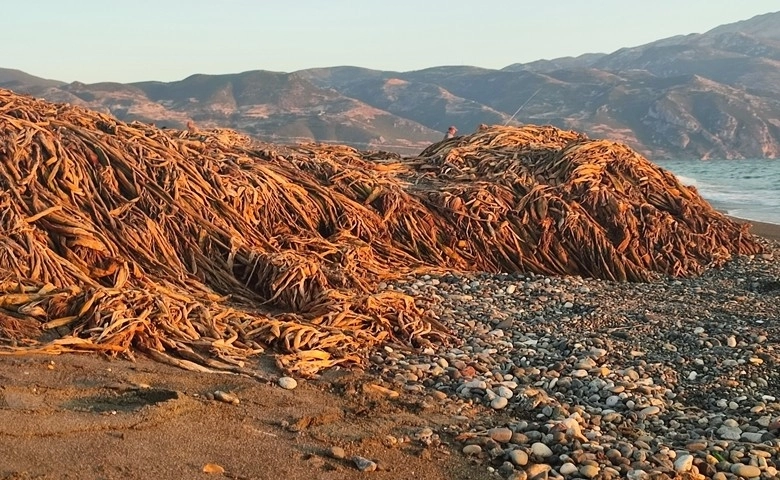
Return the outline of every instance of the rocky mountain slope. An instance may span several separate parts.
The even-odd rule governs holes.
[[[438,140],[449,125],[456,125],[462,134],[474,131],[479,124],[535,123],[580,130],[595,138],[608,138],[622,141],[651,158],[780,158],[780,11],[721,26],[705,33],[673,37],[607,54],[596,54],[510,65],[500,71],[466,66],[445,66],[410,72],[377,71],[355,67],[318,68],[289,73],[255,71],[225,75],[194,75],[178,82],[72,84],[38,78],[16,70],[0,69],[0,86],[55,101],[78,104],[111,113],[125,120],[142,120],[163,126],[182,127],[190,119],[206,127],[219,125],[244,131],[264,140],[287,144],[310,140],[351,144],[360,148],[391,150],[406,154],[417,153],[429,143]]]

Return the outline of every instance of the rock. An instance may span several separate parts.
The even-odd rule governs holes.
[[[505,386],[501,385],[503,386],[499,386],[496,392],[499,396],[504,398],[511,399],[513,396],[513,391],[509,388]]]
[[[377,464],[370,460],[360,456],[353,456],[352,460],[358,469],[362,472],[371,472],[377,470]]]
[[[508,404],[508,399],[500,396],[495,398],[491,401],[490,405],[493,409],[498,410],[505,408]]]
[[[477,455],[481,453],[482,452],[482,448],[478,445],[468,445],[464,447],[463,446],[462,452],[466,455]]]
[[[645,471],[640,469],[636,469],[634,470],[630,470],[627,474],[626,476],[627,480],[645,480],[649,479],[649,474]]]
[[[510,461],[514,464],[518,466],[523,466],[527,465],[528,461],[528,457],[527,453],[523,450],[519,449],[516,449],[509,452],[508,457]]]
[[[686,449],[690,452],[695,452],[702,451],[706,449],[708,445],[706,441],[693,441],[695,442],[691,442],[686,445]]]
[[[689,454],[683,454],[676,458],[674,462],[674,470],[679,473],[683,473],[688,472],[692,469],[694,457]]]
[[[502,464],[498,469],[498,471],[502,476],[506,477],[510,475],[514,472],[515,469],[513,464],[507,461]]]
[[[583,465],[579,467],[580,474],[587,478],[593,478],[597,476],[600,472],[600,468],[596,466],[592,465]]]
[[[495,428],[488,430],[488,434],[491,438],[497,442],[502,443],[508,443],[512,438],[513,432],[508,428],[502,427],[504,428]]]
[[[278,385],[283,388],[289,390],[295,389],[297,386],[297,382],[294,378],[284,376],[286,377],[280,377],[278,380]]]
[[[660,407],[656,406],[651,406],[644,408],[640,411],[638,415],[641,417],[646,417],[658,414],[661,410]]]
[[[590,357],[586,357],[581,360],[575,364],[575,368],[589,370],[594,368],[598,365],[597,364],[594,359]]]
[[[532,453],[537,456],[543,458],[547,458],[552,456],[553,454],[552,450],[545,444],[541,442],[535,442],[531,447]]]
[[[522,470],[518,471],[516,471],[509,476],[507,480],[527,480],[528,476],[526,472]]]
[[[739,463],[736,463],[731,465],[730,471],[734,474],[743,478],[749,479],[750,478],[760,477],[761,471],[758,467]]]
[[[741,435],[741,439],[747,442],[754,443],[762,443],[762,440],[763,434],[758,432],[743,432]]]
[[[213,393],[215,399],[222,402],[232,404],[237,406],[240,402],[239,398],[232,394],[218,390]]]
[[[527,466],[524,470],[529,480],[541,480],[546,479],[551,468],[551,466],[546,464],[532,464]]]
[[[337,446],[332,446],[329,450],[329,454],[332,458],[341,460],[342,459],[346,458],[346,454],[345,450],[341,447]]]
[[[570,462],[566,462],[558,469],[559,473],[565,476],[573,475],[574,473],[578,472],[578,468],[572,463]]]
[[[739,427],[734,427],[727,425],[725,424],[718,428],[717,433],[719,437],[728,440],[738,440],[741,438],[742,432]]]

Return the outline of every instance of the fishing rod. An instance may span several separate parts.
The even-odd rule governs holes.
[[[506,122],[503,126],[507,126],[509,122],[511,122],[514,118],[520,111],[523,108],[537,95],[542,88],[543,87],[540,87],[522,104]]]

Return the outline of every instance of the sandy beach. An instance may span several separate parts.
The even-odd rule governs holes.
[[[88,355],[2,357],[0,367],[0,479],[22,479],[362,478],[409,479],[566,478],[574,477],[627,478],[744,478],[734,473],[758,471],[762,479],[776,478],[780,430],[778,323],[780,316],[780,262],[776,243],[771,252],[755,259],[738,259],[699,278],[632,284],[535,276],[425,276],[388,286],[426,298],[455,337],[450,343],[415,352],[394,344],[373,353],[367,370],[333,368],[316,379],[301,379],[294,391],[238,375],[187,372],[140,357],[133,361]],[[753,222],[752,233],[780,240],[779,226]],[[273,379],[280,374],[267,356],[256,367]],[[211,399],[215,391],[231,392],[241,403],[231,404]],[[358,471],[354,455],[370,460],[371,474]]]

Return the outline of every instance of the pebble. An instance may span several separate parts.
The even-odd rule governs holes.
[[[374,472],[377,468],[377,464],[373,461],[363,457],[359,456],[352,457],[352,461],[361,472]]]
[[[236,395],[218,390],[213,393],[214,399],[222,402],[227,403],[234,405],[240,404],[240,400]]]
[[[278,379],[278,385],[284,389],[291,390],[295,389],[297,386],[297,382],[294,378],[290,377],[284,376]]]
[[[651,406],[643,409],[639,412],[639,416],[641,417],[645,417],[658,414],[661,410],[659,407],[655,406]]]
[[[730,472],[740,477],[748,479],[751,478],[758,477],[761,475],[761,471],[758,467],[739,463],[736,463],[731,465]]]
[[[524,470],[529,480],[540,480],[543,478],[547,478],[548,473],[551,469],[551,466],[546,464],[532,464],[527,466],[526,466]]]
[[[577,466],[570,462],[566,462],[558,469],[559,473],[565,476],[569,476],[574,474],[574,473],[578,472],[578,470]]]
[[[512,438],[513,433],[511,429],[503,427],[499,428],[495,428],[488,430],[488,436],[497,442],[502,443],[508,443]]]
[[[528,462],[528,457],[527,453],[523,450],[519,449],[516,449],[509,452],[508,456],[510,461],[515,465],[520,466],[525,466]]]
[[[718,428],[717,433],[721,438],[728,440],[739,440],[742,434],[742,430],[738,427],[730,426],[725,424]]]
[[[551,457],[553,454],[552,450],[545,444],[541,442],[536,442],[531,445],[531,450],[534,455],[544,458]]]
[[[688,472],[692,469],[694,457],[689,454],[683,454],[676,458],[674,462],[674,470],[679,473],[683,473]]]
[[[481,453],[482,452],[482,448],[478,445],[468,445],[464,447],[463,446],[462,452],[466,455],[477,455]]]
[[[780,313],[774,290],[760,291],[762,283],[780,278],[780,254],[767,259],[737,257],[699,277],[680,279],[659,278],[647,283],[609,282],[576,277],[548,277],[532,274],[451,274],[410,277],[388,285],[388,290],[410,294],[461,341],[456,344],[431,344],[420,353],[381,347],[370,358],[385,387],[434,402],[457,420],[452,426],[479,445],[460,445],[464,453],[502,477],[512,479],[563,477],[643,480],[671,475],[736,478],[732,468],[759,467],[764,478],[772,478],[780,433],[780,369],[770,368],[780,361],[770,328]]]
[[[500,410],[504,408],[508,405],[509,402],[507,398],[499,396],[493,399],[490,404],[491,407],[496,410]]]
[[[579,469],[580,474],[586,478],[593,478],[600,474],[600,467],[593,465],[581,465]]]
[[[346,454],[345,450],[341,447],[337,446],[332,446],[329,450],[329,454],[332,458],[337,459],[342,459],[346,458]]]

